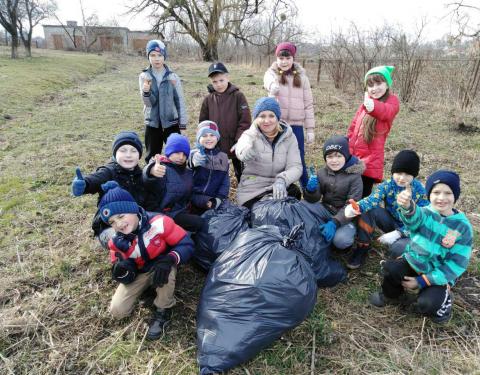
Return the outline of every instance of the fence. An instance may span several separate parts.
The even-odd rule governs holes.
[[[480,59],[450,58],[428,59],[414,59],[410,60],[394,59],[387,61],[371,61],[367,63],[348,61],[348,60],[296,57],[296,61],[304,67],[312,84],[321,85],[332,85],[337,89],[349,92],[364,91],[363,82],[364,74],[372,67],[378,65],[392,65],[396,67],[393,76],[393,88],[399,95],[403,102],[413,103],[417,101],[433,101],[442,106],[446,105],[451,106],[452,101],[462,110],[470,110],[475,107],[479,109],[480,105],[477,94],[480,89]],[[234,56],[231,61],[232,63],[248,65],[264,70],[268,68],[274,60],[274,56],[263,56],[242,54]]]

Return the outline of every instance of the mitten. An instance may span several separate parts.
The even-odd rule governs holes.
[[[118,260],[113,264],[112,269],[112,279],[123,284],[130,284],[135,280],[137,272],[135,262],[131,259],[124,259],[122,260]]]
[[[315,191],[317,188],[319,183],[317,173],[316,175],[315,170],[313,166],[310,166],[309,169],[310,176],[307,183],[306,190],[311,193]]]
[[[378,241],[383,244],[387,245],[391,245],[401,237],[401,233],[397,230],[395,230],[384,234],[378,238]]]
[[[176,263],[175,257],[170,255],[166,254],[168,255],[163,255],[159,257],[154,267],[153,276],[153,285],[157,287],[161,287],[168,283],[169,274],[170,274],[172,266]]]
[[[276,199],[282,199],[287,197],[287,193],[285,180],[281,178],[277,178],[275,182],[272,186],[273,194],[273,198]]]
[[[329,220],[327,223],[320,225],[320,230],[322,235],[325,239],[327,242],[331,242],[333,239],[335,235],[337,228],[337,226],[334,220]]]
[[[199,146],[198,148],[198,152],[194,152],[192,156],[192,163],[193,167],[197,167],[204,166],[207,164],[208,158],[205,152],[205,147],[203,146]]]
[[[72,188],[72,194],[76,197],[83,195],[84,192],[86,188],[86,182],[83,177],[81,171],[79,167],[77,167],[75,171],[76,175],[72,183],[71,190]]]
[[[364,101],[364,105],[367,112],[372,112],[374,109],[374,100],[370,98],[367,92],[365,92]]]

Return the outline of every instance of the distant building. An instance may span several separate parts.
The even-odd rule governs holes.
[[[158,36],[147,31],[131,31],[127,28],[121,27],[87,26],[86,29],[88,46],[90,51],[98,51],[133,52],[144,53],[145,48],[147,41]],[[45,47],[49,49],[66,50],[85,50],[85,42],[84,26],[78,26],[76,21],[67,21],[66,26],[56,25],[42,25],[44,30],[45,38]]]

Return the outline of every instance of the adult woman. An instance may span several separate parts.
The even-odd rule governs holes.
[[[252,112],[254,120],[249,129],[244,132],[237,142],[235,150],[238,159],[244,163],[245,167],[237,191],[237,198],[238,204],[249,208],[266,194],[273,191],[273,199],[281,199],[289,195],[300,198],[300,189],[293,183],[299,180],[302,174],[302,166],[298,144],[291,128],[286,122],[280,120],[281,116],[280,106],[273,97],[265,97],[258,99]]]

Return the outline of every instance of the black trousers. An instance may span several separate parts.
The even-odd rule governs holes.
[[[287,192],[288,196],[290,196],[300,200],[302,195],[300,190],[298,186],[294,184],[291,184],[291,185],[287,187]],[[265,195],[270,194],[270,192],[266,192],[244,203],[243,202],[243,206],[249,208],[247,209],[251,209],[253,205],[265,196]]]
[[[162,154],[163,145],[166,141],[169,135],[173,133],[180,133],[179,125],[175,125],[164,129],[160,126],[159,128],[149,127],[151,126],[145,126],[145,148],[146,146],[145,162],[148,164],[151,158],[157,154]]]
[[[236,157],[232,157],[231,161],[234,169],[234,173],[238,184],[240,181],[241,176],[244,167],[242,162],[238,159]]]
[[[450,314],[452,309],[452,301],[449,289],[446,285],[442,286],[438,285],[433,285],[421,289],[418,295],[417,302],[417,309],[419,313],[428,316],[441,317]],[[415,277],[419,275],[411,267],[403,257],[402,259],[388,260],[383,264],[384,274],[384,278],[382,284],[382,291],[386,297],[395,299],[399,297],[405,292],[401,283],[406,275]]]
[[[176,224],[178,225],[187,231],[195,233],[196,232],[200,230],[203,226],[205,222],[203,218],[197,215],[185,213],[179,213],[173,218]]]
[[[369,196],[371,194],[375,180],[372,178],[362,175],[361,178],[362,176],[363,187],[362,198]]]

